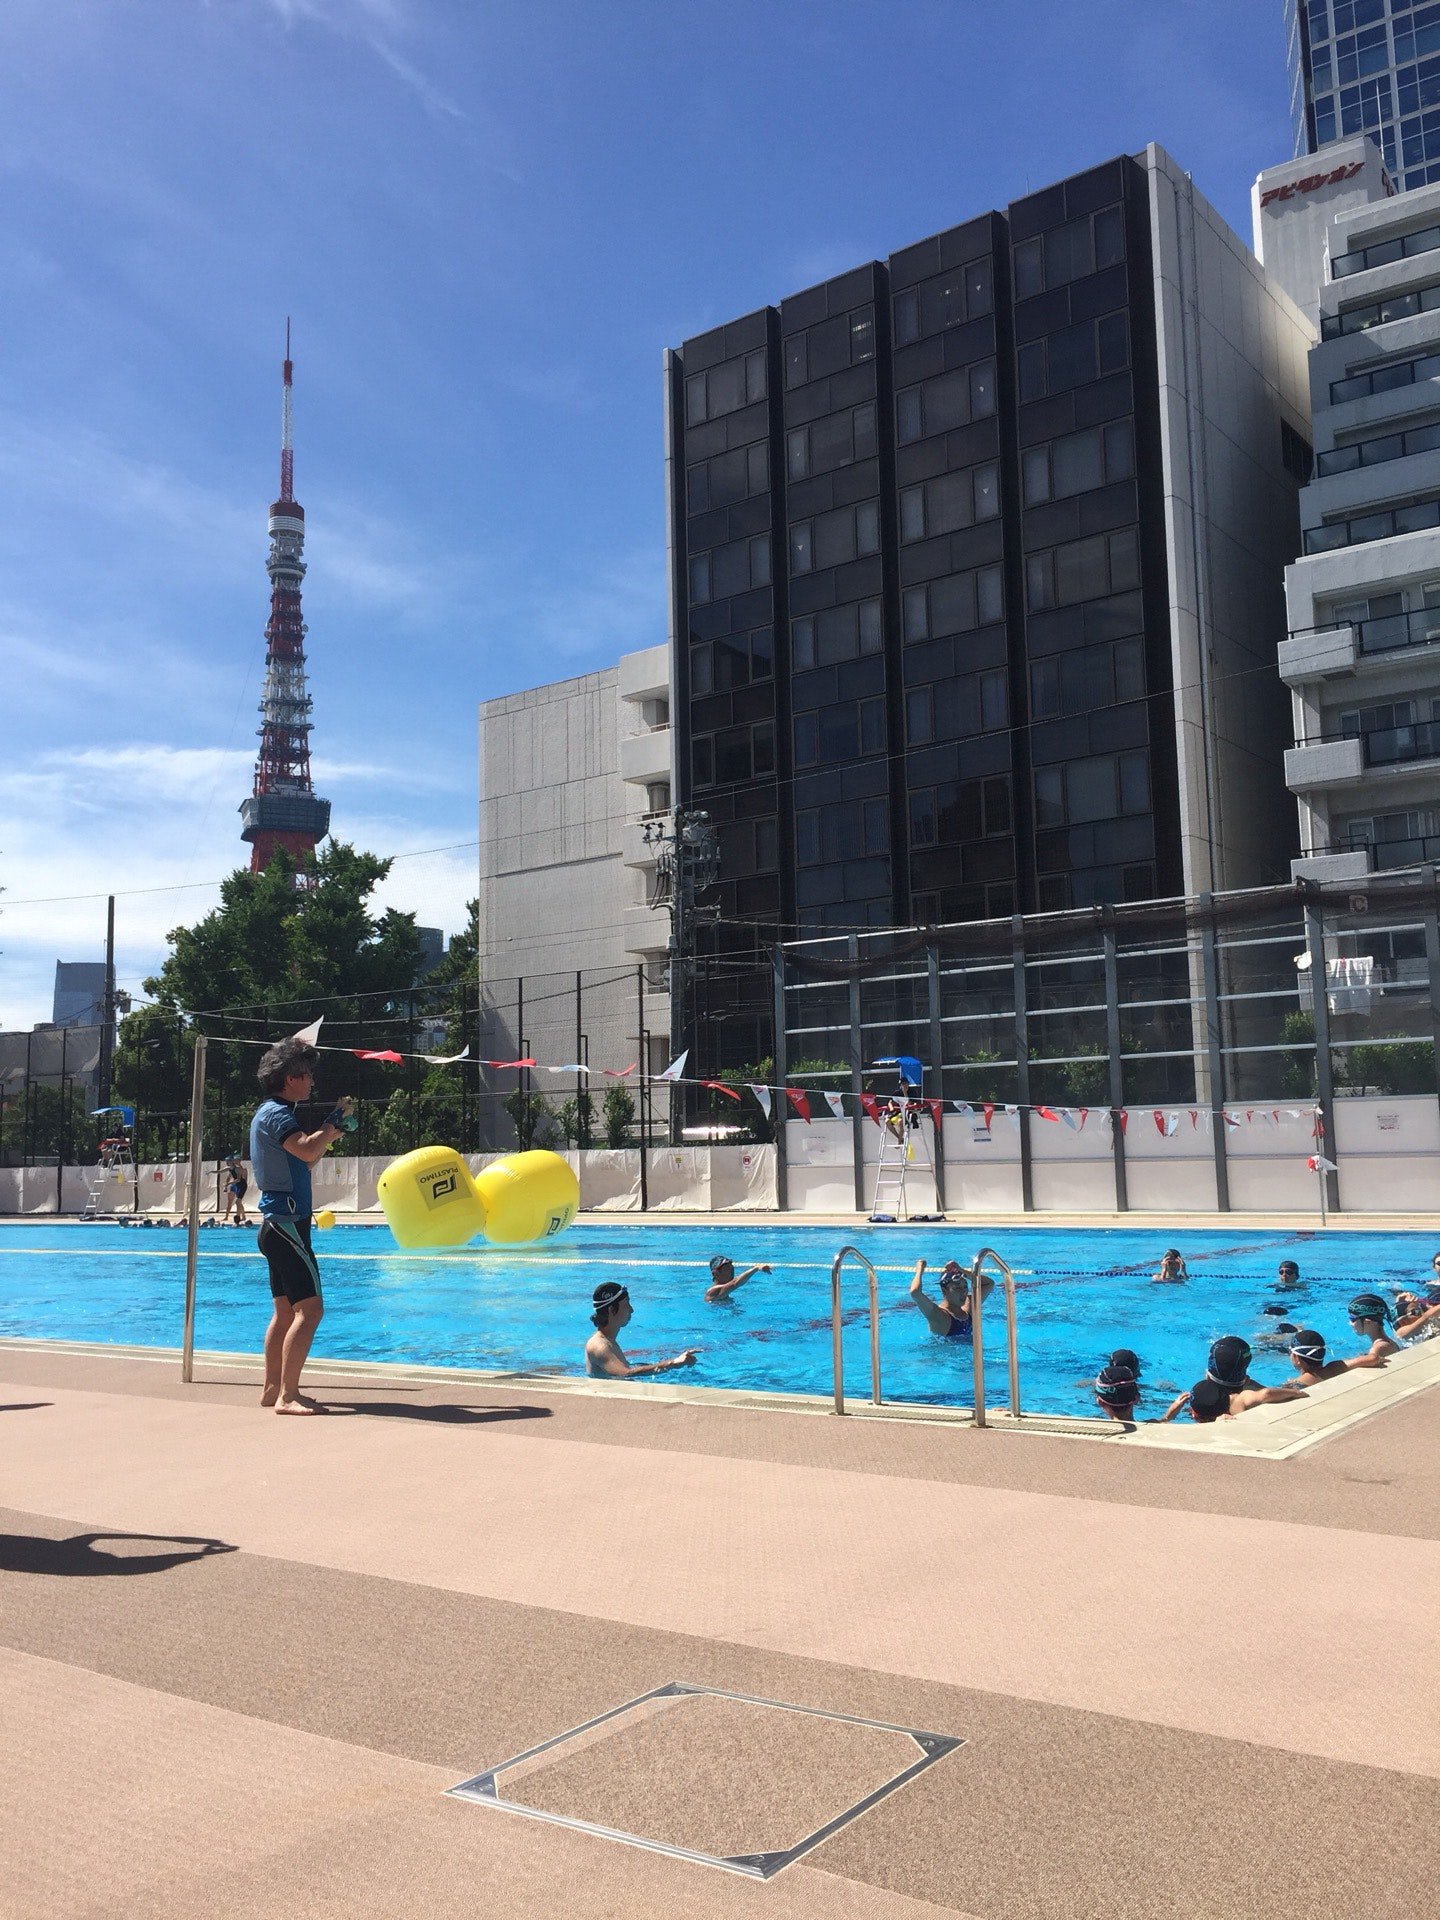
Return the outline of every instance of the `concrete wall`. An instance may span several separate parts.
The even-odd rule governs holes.
[[[1146,149],[1159,331],[1159,367],[1170,607],[1181,797],[1184,891],[1195,893],[1287,880],[1295,832],[1281,769],[1282,750],[1291,740],[1287,699],[1276,672],[1276,650],[1286,633],[1282,573],[1300,547],[1297,483],[1282,463],[1282,421],[1309,440],[1307,354],[1315,330],[1163,149]]]

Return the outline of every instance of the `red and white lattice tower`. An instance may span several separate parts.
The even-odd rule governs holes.
[[[329,831],[330,802],[315,796],[311,777],[309,745],[311,702],[307,687],[304,643],[306,628],[301,611],[301,586],[304,576],[304,510],[293,497],[291,325],[287,322],[284,366],[280,496],[270,508],[268,571],[271,583],[271,613],[266,629],[266,672],[260,707],[262,721],[253,792],[241,805],[242,838],[252,844],[251,871],[263,871],[280,847],[302,863]]]

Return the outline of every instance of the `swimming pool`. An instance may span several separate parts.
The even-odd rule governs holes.
[[[515,1251],[481,1246],[425,1255],[399,1252],[384,1229],[317,1234],[327,1302],[316,1357],[580,1376],[593,1285],[610,1277],[627,1281],[636,1311],[623,1340],[631,1359],[658,1358],[693,1344],[703,1349],[692,1375],[671,1376],[711,1387],[820,1394],[832,1391],[828,1278],[834,1253],[849,1240],[878,1266],[884,1394],[890,1400],[969,1405],[972,1395],[970,1344],[932,1336],[907,1298],[915,1259],[930,1261],[925,1290],[935,1297],[934,1271],[950,1256],[967,1261],[987,1238],[1016,1270],[1022,1400],[1027,1412],[1094,1414],[1088,1382],[1116,1344],[1137,1349],[1149,1413],[1202,1374],[1210,1339],[1235,1332],[1253,1343],[1255,1377],[1276,1384],[1290,1372],[1286,1353],[1262,1348],[1280,1258],[1298,1260],[1303,1283],[1284,1297],[1288,1321],[1318,1328],[1339,1354],[1356,1348],[1344,1310],[1356,1290],[1424,1285],[1434,1247],[1425,1234],[1217,1230],[1182,1235],[1190,1283],[1157,1287],[1149,1280],[1170,1237],[1152,1226],[1114,1229],[853,1226],[617,1224],[579,1225],[554,1243]],[[182,1338],[185,1238],[182,1232],[19,1222],[0,1231],[0,1335],[178,1348]],[[196,1349],[257,1351],[268,1309],[268,1286],[249,1229],[202,1232],[197,1271]],[[846,1393],[869,1397],[864,1271],[851,1263],[845,1271]],[[723,1249],[739,1266],[773,1263],[725,1305],[703,1303],[709,1255]],[[1006,1400],[1003,1311],[994,1295],[986,1311],[988,1398]]]

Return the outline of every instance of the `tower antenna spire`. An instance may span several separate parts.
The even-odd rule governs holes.
[[[281,847],[302,863],[329,831],[330,803],[314,794],[310,764],[311,699],[308,692],[304,643],[307,629],[301,613],[301,586],[306,570],[303,557],[305,512],[293,495],[291,323],[287,317],[283,384],[280,495],[270,508],[268,572],[271,583],[271,612],[266,628],[266,670],[261,702],[260,744],[252,794],[241,804],[242,839],[252,844],[251,871],[262,871]]]

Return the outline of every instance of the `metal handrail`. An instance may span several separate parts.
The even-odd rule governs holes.
[[[876,1269],[869,1259],[853,1245],[847,1245],[838,1252],[832,1264],[831,1282],[832,1304],[832,1337],[835,1413],[844,1415],[846,1411],[843,1380],[843,1333],[840,1308],[840,1278],[843,1265],[847,1257],[853,1255],[867,1271],[868,1281],[872,1387],[871,1400],[874,1405],[881,1405],[881,1383],[878,1308],[878,1283]]]
[[[1021,1415],[1014,1279],[1010,1267],[995,1250],[987,1246],[977,1253],[971,1266],[970,1309],[975,1406],[974,1413],[975,1426],[987,1426],[984,1377],[983,1299],[981,1282],[984,1261],[988,1258],[1000,1269],[1004,1284],[1006,1309],[1011,1417],[1018,1420]]]

